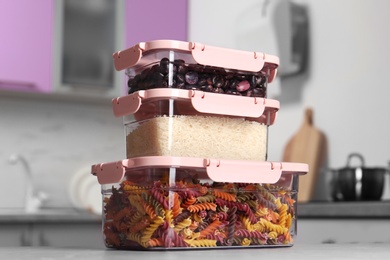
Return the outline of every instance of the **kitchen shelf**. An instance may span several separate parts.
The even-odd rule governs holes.
[[[363,201],[349,202],[342,201],[338,202],[320,202],[298,203],[298,218],[301,219],[330,218],[390,218],[390,201]]]

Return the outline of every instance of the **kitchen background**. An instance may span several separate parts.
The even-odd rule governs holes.
[[[81,87],[62,74],[67,64],[79,64],[95,54],[87,51],[95,46],[99,54],[103,48],[107,56],[100,59],[102,64],[110,63],[112,53],[140,42],[158,39],[171,39],[202,42],[206,44],[239,49],[262,51],[280,56],[284,50],[276,46],[292,39],[283,24],[276,26],[273,21],[282,19],[283,13],[271,12],[268,6],[272,6],[275,1],[169,0],[164,1],[140,0],[117,1],[111,8],[116,17],[110,21],[111,28],[92,26],[98,35],[103,29],[113,41],[105,45],[92,37],[85,31],[75,35],[75,39],[88,38],[93,41],[74,55],[84,59],[72,61],[62,60],[67,38],[61,30],[65,15],[63,1],[42,0],[38,1],[18,0],[14,1],[0,1],[0,123],[0,184],[0,208],[23,207],[25,190],[31,182],[37,190],[48,195],[43,207],[67,208],[79,205],[78,197],[94,206],[101,201],[99,190],[87,193],[86,188],[90,183],[79,185],[83,175],[88,175],[90,164],[117,160],[125,156],[123,130],[120,118],[115,118],[112,113],[110,99],[125,92],[124,72],[109,71],[105,80],[111,80],[113,88],[97,87]],[[281,161],[285,145],[302,124],[305,107],[312,107],[314,112],[314,123],[327,137],[329,148],[326,166],[335,169],[345,166],[348,153],[357,152],[363,154],[367,166],[387,167],[390,160],[390,124],[387,118],[390,110],[388,79],[390,64],[390,32],[384,28],[390,23],[390,2],[386,0],[327,0],[319,1],[297,0],[292,2],[304,8],[307,15],[308,35],[307,47],[300,50],[308,58],[303,70],[294,75],[289,75],[287,67],[275,83],[270,86],[271,97],[280,100],[281,108],[275,125],[270,128],[268,160]],[[329,198],[327,189],[329,173],[324,169],[317,184],[316,200],[325,200]],[[20,161],[15,164],[10,163],[9,158],[13,153],[25,157],[32,172],[33,181],[26,179],[26,169]],[[94,1],[94,13],[104,15],[104,1]],[[388,181],[383,199],[390,199]],[[100,63],[95,59],[84,65],[89,67]],[[81,5],[74,8],[81,11],[88,10]],[[98,71],[107,71],[107,67],[101,66]],[[288,57],[286,64],[294,58]]]

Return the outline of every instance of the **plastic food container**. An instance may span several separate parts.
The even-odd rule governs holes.
[[[128,77],[128,93],[130,94],[139,90],[143,90],[157,88],[168,88],[191,89],[227,94],[247,96],[267,97],[267,84],[272,82],[276,75],[279,62],[278,57],[259,52],[251,52],[217,47],[206,45],[201,43],[164,40],[157,40],[148,42],[141,42],[134,46],[125,50],[114,53],[113,57],[116,70],[121,70],[126,69],[126,73]]]
[[[254,162],[196,158],[164,157],[141,157],[114,162],[93,165],[91,171],[101,185],[103,197],[103,213],[102,218],[105,247],[123,249],[173,249],[251,247],[279,247],[292,246],[297,232],[297,210],[298,176],[307,173],[309,165],[296,163]]]
[[[268,126],[273,124],[276,118],[279,107],[279,101],[264,98],[223,95],[195,90],[169,89],[154,89],[152,90],[141,90],[129,95],[113,99],[112,103],[114,114],[118,116],[123,116],[126,139],[126,148],[127,158],[146,156],[170,156],[216,158],[225,159],[265,161],[267,157],[267,146]]]

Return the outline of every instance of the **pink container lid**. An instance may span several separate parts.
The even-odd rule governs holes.
[[[222,95],[215,93],[206,92],[195,90],[187,90],[171,88],[163,88],[159,89],[141,90],[129,95],[112,99],[113,114],[118,117],[133,114],[138,111],[143,102],[151,100],[176,99],[187,100],[191,103],[195,110],[201,113],[246,117],[255,118],[259,118],[265,114],[264,112],[270,112],[269,125],[273,124],[276,118],[280,105],[279,101],[270,99],[255,97],[250,97],[227,95]]]
[[[113,54],[115,69],[119,71],[124,69],[133,67],[137,65],[141,66],[146,64],[142,59],[143,55],[151,51],[162,50],[168,50],[179,51],[191,54],[193,58],[198,64],[245,71],[252,72],[260,72],[264,67],[268,67],[270,70],[270,74],[268,78],[268,83],[272,82],[276,75],[279,64],[279,59],[278,57],[260,52],[253,52],[217,47],[194,42],[187,42],[172,40],[154,40],[156,41],[145,42],[141,42],[129,48],[122,51],[119,51]]]
[[[307,164],[300,163],[278,162],[264,162],[214,159],[186,157],[154,156],[148,157],[140,157],[113,162],[92,165],[91,169],[91,173],[96,176],[100,184],[120,183],[123,178],[127,169],[134,169],[158,167],[165,167],[204,168],[209,178],[214,181],[219,182],[244,183],[267,183],[271,184],[276,183],[280,179],[282,175],[303,175],[307,173],[309,169]]]

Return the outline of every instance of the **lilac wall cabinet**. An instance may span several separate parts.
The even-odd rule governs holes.
[[[83,1],[75,0],[50,0],[40,1],[17,0],[13,1],[0,1],[0,66],[0,89],[30,92],[54,93],[58,94],[115,97],[125,94],[126,84],[122,74],[114,71],[112,60],[112,53],[134,45],[139,42],[161,39],[187,40],[187,0],[183,1],[169,0],[164,1],[144,0],[103,0],[99,1],[87,0]]]
[[[4,89],[13,90],[44,92],[50,92],[52,83],[52,37],[53,15],[53,1],[49,0],[43,1],[17,0],[15,1],[0,1],[0,88]]]

